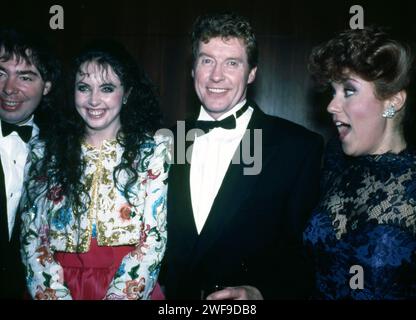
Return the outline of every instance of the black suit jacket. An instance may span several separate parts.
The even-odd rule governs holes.
[[[9,239],[7,220],[7,198],[5,192],[4,175],[1,162],[0,163],[0,233],[0,299],[23,299],[26,286],[24,269],[20,252],[20,231],[21,222],[19,209],[16,215],[15,222],[10,240]]]
[[[291,298],[307,298],[312,287],[312,270],[304,254],[302,244],[302,234],[308,218],[318,198],[320,166],[323,142],[320,136],[298,125],[283,119],[265,115],[253,102],[249,102],[254,109],[248,128],[252,134],[254,129],[262,129],[262,172],[257,175],[243,175],[244,164],[230,164],[202,231],[199,236],[194,222],[191,201],[189,180],[190,164],[173,164],[170,169],[167,210],[168,232],[167,248],[161,274],[160,283],[165,285],[167,299],[200,299],[202,289],[206,295],[215,285],[226,286],[249,285],[257,287],[266,299]]]

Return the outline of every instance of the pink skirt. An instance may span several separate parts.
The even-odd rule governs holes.
[[[64,272],[64,282],[69,289],[74,300],[100,300],[104,298],[109,286],[123,259],[128,253],[134,250],[134,246],[98,246],[96,238],[92,238],[90,249],[87,253],[71,253],[59,252],[55,253],[54,258],[62,265]],[[164,295],[157,283],[151,297],[152,300],[164,300]]]

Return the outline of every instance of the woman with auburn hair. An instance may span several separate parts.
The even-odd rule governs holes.
[[[333,96],[327,108],[338,132],[339,142],[331,141],[327,148],[322,179],[320,203],[314,211],[304,234],[304,240],[315,261],[316,275],[316,287],[315,298],[324,299],[397,299],[416,298],[416,155],[408,124],[414,113],[414,75],[413,54],[406,43],[394,39],[386,32],[374,27],[345,31],[313,50],[310,59],[310,69],[317,82],[332,87]]]

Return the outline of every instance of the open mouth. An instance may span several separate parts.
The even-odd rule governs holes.
[[[228,90],[227,89],[217,88],[208,88],[208,91],[211,93],[219,94],[224,93]]]
[[[90,118],[97,119],[102,118],[106,111],[104,110],[106,109],[87,109],[87,113]]]
[[[8,110],[11,111],[16,110],[21,104],[21,102],[19,101],[1,100],[1,105],[2,109]]]
[[[343,140],[348,134],[351,130],[351,125],[348,124],[340,121],[335,121],[335,126],[337,127],[339,135],[340,140]]]

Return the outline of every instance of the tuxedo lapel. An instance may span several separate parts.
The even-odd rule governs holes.
[[[8,225],[7,212],[7,202],[5,184],[5,179],[3,170],[3,166],[1,162],[1,157],[0,159],[0,238],[1,246],[7,245],[9,241]]]
[[[0,247],[1,251],[0,268],[0,299],[8,298],[21,299],[23,295],[26,286],[25,279],[25,273],[20,252],[20,232],[21,216],[19,208],[16,213],[14,225],[11,234],[10,241],[9,237],[7,207],[7,200],[5,186],[5,179],[2,162],[0,158]]]
[[[169,229],[173,229],[179,231],[174,233],[174,237],[170,234],[168,235],[172,253],[181,255],[190,254],[195,244],[198,239],[198,235],[193,215],[190,186],[190,163],[179,154],[184,152],[181,148],[178,139],[184,139],[178,131],[181,128],[176,128],[176,132],[174,152],[174,164],[171,168],[169,175],[168,198],[168,210],[167,217]],[[186,151],[192,147],[193,141],[186,141],[184,145]],[[185,133],[192,129],[192,126],[186,122],[185,127]],[[181,252],[175,252],[176,248],[180,248]]]
[[[243,169],[246,167],[242,160],[242,150],[240,141],[239,148],[235,151],[240,153],[240,164],[235,164],[231,163],[227,171],[220,188],[214,201],[209,215],[199,237],[193,260],[196,265],[200,259],[224,231],[228,224],[233,223],[234,219],[238,219],[238,214],[244,202],[250,194],[258,178],[258,175],[244,175]],[[254,111],[248,126],[251,141],[250,146],[250,154],[253,155],[253,137],[254,129],[261,129],[263,121],[264,114],[253,104]],[[263,163],[268,160],[267,146],[263,144],[262,153]]]

